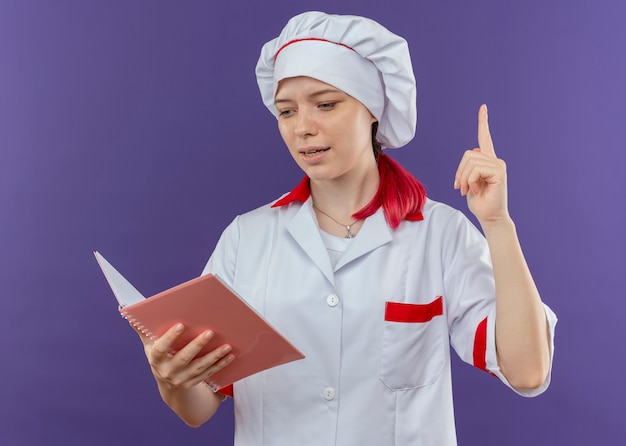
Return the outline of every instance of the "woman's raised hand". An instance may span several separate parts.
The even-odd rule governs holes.
[[[509,219],[507,200],[507,179],[505,162],[497,158],[489,129],[487,107],[484,103],[479,109],[478,118],[478,147],[465,152],[455,174],[454,188],[460,190],[461,194],[467,197],[468,206],[470,210],[477,218],[483,227],[500,221]]]
[[[202,333],[182,348],[173,354],[171,352],[173,343],[184,331],[185,327],[180,323],[173,326],[158,339],[153,341],[134,327],[140,336],[144,346],[144,350],[153,374],[159,385],[170,389],[183,388],[191,388],[225,367],[234,359],[231,346],[226,344],[198,358],[195,357],[214,336],[213,332],[209,330]]]

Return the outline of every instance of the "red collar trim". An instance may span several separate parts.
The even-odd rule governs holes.
[[[291,203],[295,201],[306,202],[310,196],[310,188],[309,177],[305,175],[305,176],[297,186],[290,192],[286,195],[275,202],[271,207],[274,208],[283,206]],[[422,213],[418,211],[418,213],[405,216],[405,220],[410,221],[422,221],[424,218]]]
[[[299,201],[304,203],[310,196],[310,192],[309,179],[306,175],[297,186],[289,193],[277,201],[271,206],[272,208],[281,206],[286,205],[294,201]]]
[[[405,218],[405,220],[412,221],[420,221],[424,220],[424,218],[422,212],[419,212],[415,214],[407,215]]]

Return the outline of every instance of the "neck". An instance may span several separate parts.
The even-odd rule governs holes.
[[[374,162],[372,168],[368,168],[365,172],[359,175],[348,175],[330,180],[311,180],[310,186],[312,199],[316,207],[330,215],[337,220],[348,224],[354,220],[352,215],[365,206],[374,196],[378,188],[379,182],[379,175],[376,163]]]

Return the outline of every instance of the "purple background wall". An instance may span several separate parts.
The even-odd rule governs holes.
[[[560,316],[552,386],[544,396],[530,400],[519,398],[485,374],[456,361],[454,369],[458,431],[461,445],[626,445],[623,316],[626,311],[625,175],[626,155],[626,5],[619,1],[550,1],[503,2],[492,0],[468,2],[387,0],[218,2],[200,1],[40,1],[0,0],[0,340],[4,346],[0,362],[0,445],[229,444],[232,440],[231,402],[226,404],[215,419],[197,431],[186,427],[161,403],[137,339],[117,313],[115,302],[90,252],[98,248],[146,295],[198,275],[223,228],[235,215],[262,204],[290,189],[301,175],[280,141],[273,117],[261,106],[253,71],[261,44],[275,36],[289,17],[308,8],[372,16],[409,40],[419,87],[420,118],[415,142],[392,154],[426,183],[430,196],[466,210],[465,202],[452,189],[452,175],[463,150],[475,146],[476,110],[481,102],[488,102],[496,150],[509,165],[511,211],[543,297]]]

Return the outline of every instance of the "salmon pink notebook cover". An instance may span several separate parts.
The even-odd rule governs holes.
[[[210,274],[195,278],[146,299],[116,270],[99,253],[95,252],[96,258],[118,300],[120,313],[136,327],[152,339],[157,339],[176,323],[183,323],[186,328],[173,345],[173,350],[178,350],[200,334],[209,329],[215,333],[214,338],[197,356],[201,356],[226,343],[232,346],[232,353],[235,357],[234,361],[226,367],[213,375],[206,382],[214,392],[241,379],[264,370],[293,361],[304,358],[304,355],[279,333],[257,312],[216,276]]]

